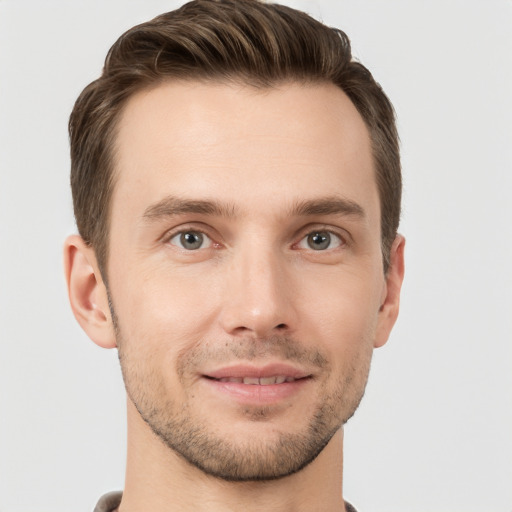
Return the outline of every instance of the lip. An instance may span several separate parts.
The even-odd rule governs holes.
[[[288,364],[276,363],[264,365],[260,367],[252,365],[239,365],[229,366],[209,371],[202,375],[201,381],[218,397],[246,405],[268,405],[275,404],[291,398],[300,392],[312,381],[312,374]],[[279,384],[246,384],[239,382],[225,382],[218,379],[239,378],[247,377],[252,378],[268,378],[278,376],[295,379],[290,382],[286,381]]]
[[[239,365],[229,366],[205,372],[204,376],[208,378],[215,379],[227,378],[231,377],[238,378],[246,377],[263,378],[275,376],[281,376],[290,377],[296,379],[302,379],[311,376],[311,374],[303,370],[288,364],[282,363],[273,363],[262,366],[246,365]]]

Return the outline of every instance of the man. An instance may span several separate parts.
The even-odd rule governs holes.
[[[73,199],[79,235],[69,237],[65,246],[65,267],[71,305],[77,320],[93,341],[104,348],[117,348],[128,397],[128,448],[125,490],[100,499],[96,511],[215,511],[219,510],[326,511],[354,510],[342,499],[342,455],[343,425],[354,413],[364,393],[373,349],[385,343],[397,316],[403,272],[404,239],[397,234],[401,185],[398,143],[392,107],[368,71],[352,60],[347,36],[287,7],[250,0],[198,0],[126,32],[109,51],[102,76],[83,90],[70,118]]]

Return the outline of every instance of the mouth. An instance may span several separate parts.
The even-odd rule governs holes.
[[[309,372],[285,363],[274,363],[261,366],[242,364],[220,368],[206,372],[203,376],[209,379],[221,382],[227,382],[251,385],[271,385],[288,383],[307,378],[312,377]]]
[[[313,375],[305,371],[286,364],[274,364],[261,367],[242,365],[213,370],[202,375],[204,382],[215,392],[217,397],[225,397],[242,403],[265,404],[275,403],[292,397],[303,389],[305,385],[313,379]]]
[[[280,376],[258,377],[252,377],[248,376],[244,377],[224,377],[216,379],[212,377],[206,376],[205,377],[221,382],[227,382],[243,384],[248,385],[260,385],[265,386],[277,384],[282,384],[286,382],[294,382],[299,379],[293,377],[281,375]]]

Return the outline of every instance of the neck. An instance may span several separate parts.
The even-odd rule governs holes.
[[[132,404],[128,400],[128,446],[125,488],[119,512],[132,512],[142,510],[152,510],[156,512],[179,512],[190,511],[199,512],[236,511],[243,510],[249,512],[297,512],[317,510],[320,505],[323,512],[346,512],[342,496],[342,462],[343,430],[339,430],[316,459],[304,469],[290,476],[271,481],[251,482],[229,482],[207,475],[184,460],[167,447],[142,420]]]

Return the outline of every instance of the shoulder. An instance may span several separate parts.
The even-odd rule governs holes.
[[[345,501],[345,506],[346,512],[357,512],[355,508],[349,503]]]
[[[98,502],[93,512],[114,512],[120,504],[122,496],[122,491],[113,491],[115,492],[110,492],[102,496]]]

